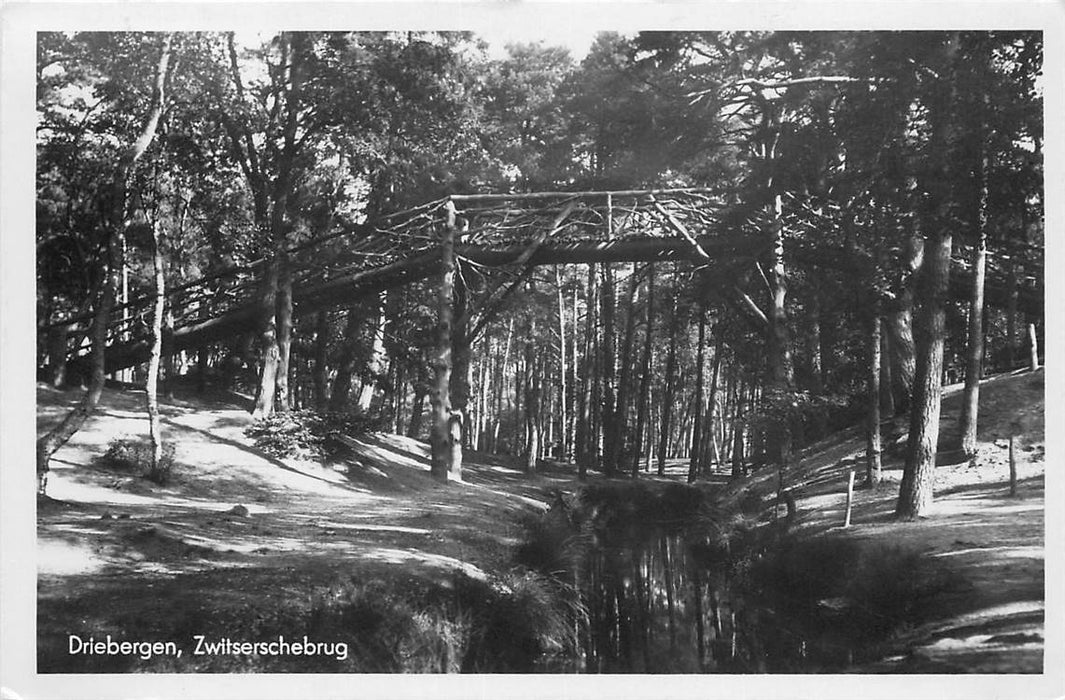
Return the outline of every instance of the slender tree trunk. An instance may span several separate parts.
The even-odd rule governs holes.
[[[675,390],[676,356],[680,322],[680,316],[677,306],[677,299],[674,293],[670,324],[670,333],[665,372],[665,384],[662,402],[662,409],[661,426],[658,447],[658,475],[664,475],[666,462],[668,455],[671,430],[670,420],[672,416]]]
[[[980,384],[983,372],[984,334],[984,297],[986,273],[987,248],[988,156],[985,129],[981,129],[980,140],[980,162],[978,173],[979,201],[977,215],[977,239],[974,246],[972,263],[973,273],[973,283],[970,302],[966,362],[966,372],[961,415],[961,450],[975,464],[977,442]]]
[[[635,305],[639,282],[636,266],[635,264],[630,279],[625,307],[626,311],[625,328],[620,363],[620,375],[618,384],[617,405],[612,435],[609,439],[617,446],[614,453],[615,463],[610,471],[622,471],[626,465],[625,460],[629,443],[629,416],[632,392],[632,350],[635,325]]]
[[[643,451],[643,437],[645,425],[647,418],[651,381],[651,364],[653,336],[655,277],[654,263],[648,266],[648,288],[646,306],[646,314],[644,344],[640,364],[641,379],[638,400],[637,417],[632,464],[632,475],[634,479],[638,476],[639,464]]]
[[[731,477],[736,478],[744,476],[744,458],[745,432],[743,411],[744,407],[744,397],[745,393],[742,378],[738,383],[735,414],[733,420],[733,436],[731,460]]]
[[[453,371],[450,380],[451,406],[451,419],[453,424],[458,421],[461,432],[458,444],[452,446],[453,452],[452,465],[462,465],[462,448],[469,445],[470,424],[469,407],[471,363],[470,338],[468,332],[468,292],[460,274],[454,286],[452,338]]]
[[[329,337],[329,318],[328,311],[324,310],[318,312],[316,320],[315,349],[314,359],[313,378],[315,405],[318,411],[324,411],[328,405],[327,387],[328,383],[328,369],[327,365]]]
[[[871,328],[868,345],[869,349],[868,372],[868,406],[867,449],[867,482],[872,485],[878,484],[881,479],[881,448],[880,413],[881,327],[881,321],[879,315],[874,312],[871,322]]]
[[[492,441],[492,451],[496,453],[499,449],[499,435],[501,427],[503,414],[503,396],[505,392],[505,386],[508,375],[507,370],[510,360],[510,353],[513,339],[514,319],[512,315],[508,321],[507,332],[503,355],[499,364],[499,372],[496,384],[496,415]]]
[[[569,384],[571,395],[568,430],[567,437],[569,447],[568,456],[571,461],[580,448],[577,436],[578,410],[576,406],[578,399],[578,369],[579,365],[578,352],[578,286],[574,284],[572,294],[572,322],[571,343],[572,353],[570,367],[572,378]]]
[[[1040,365],[1038,354],[1038,337],[1036,324],[1033,322],[1028,324],[1029,366],[1030,370],[1034,372],[1039,369]]]
[[[692,484],[701,472],[700,458],[701,454],[702,424],[704,357],[706,314],[705,309],[699,308],[699,327],[696,365],[695,369],[696,381],[694,404],[694,412],[692,432],[689,469],[687,481]]]
[[[157,470],[161,461],[163,446],[158,401],[158,386],[160,363],[162,352],[162,332],[165,297],[165,287],[160,235],[157,222],[153,221],[151,227],[152,234],[153,258],[154,298],[150,337],[150,351],[146,384],[146,410],[149,420],[149,436],[152,452],[151,468],[153,473]]]
[[[613,476],[617,465],[617,455],[620,446],[611,438],[615,435],[614,424],[617,419],[615,387],[616,351],[614,325],[615,311],[614,278],[613,270],[610,264],[603,264],[601,268],[602,273],[601,296],[602,343],[600,373],[603,390],[600,422],[601,428],[600,434],[605,440],[603,446],[603,467],[607,476]]]
[[[275,256],[267,265],[262,285],[260,304],[263,310],[260,331],[260,343],[263,353],[262,364],[253,415],[256,420],[267,418],[273,413],[276,391],[279,360],[279,348],[277,340],[276,311],[278,288],[278,260]]]
[[[438,481],[446,483],[453,466],[451,444],[452,436],[450,388],[450,377],[452,370],[452,310],[455,269],[456,265],[454,256],[455,210],[449,201],[447,220],[442,229],[440,272],[437,305],[436,345],[433,362],[434,376],[431,394],[431,401],[433,420],[430,433],[431,459],[431,475]]]
[[[892,391],[893,381],[891,372],[890,353],[888,334],[883,331],[885,324],[881,322],[880,345],[880,411],[882,415],[891,416],[895,415],[894,395]]]
[[[582,386],[579,394],[578,417],[575,438],[578,466],[578,478],[583,481],[586,477],[587,464],[593,457],[594,451],[591,446],[594,435],[592,424],[592,409],[594,394],[595,373],[594,360],[595,355],[593,342],[596,325],[594,321],[596,272],[594,264],[588,266],[585,308],[584,354],[582,366]]]
[[[411,416],[407,431],[407,436],[416,439],[420,437],[424,410],[424,400],[428,392],[428,387],[425,382],[419,380],[414,383],[414,395],[412,403]]]
[[[367,369],[368,375],[357,397],[356,404],[360,412],[365,413],[370,411],[376,394],[386,370],[387,362],[385,340],[387,317],[384,291],[378,295],[374,309],[370,360]]]
[[[704,432],[708,456],[708,463],[716,466],[720,460],[717,442],[715,424],[717,417],[716,409],[720,368],[722,352],[722,333],[720,328],[715,328],[715,342],[714,357],[711,374],[711,381],[707,405],[707,414],[705,422],[706,428]]]
[[[526,473],[531,473],[536,470],[541,438],[539,421],[540,403],[539,369],[537,359],[535,340],[537,331],[536,319],[534,314],[530,314],[525,346],[525,417],[526,439],[524,453],[524,468]]]
[[[80,403],[65,416],[57,426],[37,440],[36,453],[37,493],[45,496],[51,458],[84,424],[94,411],[102,395],[105,381],[105,359],[108,328],[116,294],[121,282],[122,259],[121,240],[125,225],[125,210],[128,178],[133,168],[143,155],[155,136],[164,105],[164,89],[171,51],[171,34],[162,35],[159,59],[156,68],[151,110],[135,142],[120,158],[112,184],[107,237],[108,263],[107,276],[101,286],[100,297],[93,319],[89,387]]]
[[[291,401],[289,385],[290,363],[292,344],[293,315],[292,284],[290,267],[287,254],[283,253],[279,258],[277,307],[276,311],[278,339],[278,361],[276,381],[277,387],[277,410],[284,412],[291,408]]]
[[[814,394],[821,395],[824,391],[824,372],[822,352],[822,317],[823,311],[821,307],[820,291],[815,289],[810,298],[810,307],[811,329],[808,348],[810,356],[810,388]],[[813,417],[814,439],[820,439],[826,436],[828,432],[828,415],[826,409],[817,409]]]
[[[1012,371],[1017,363],[1017,305],[1020,295],[1020,289],[1017,283],[1017,262],[1011,253],[1009,262],[1010,268],[1009,287],[1010,301],[1006,303],[1005,318],[1005,368]],[[1027,212],[1023,219],[1028,219]],[[1027,220],[1023,227],[1027,228]]]
[[[777,193],[774,198],[773,244],[771,250],[771,261],[772,307],[770,315],[770,331],[768,347],[770,378],[770,384],[780,390],[790,389],[794,383],[786,307],[787,284],[784,261],[782,197]]]
[[[784,261],[783,203],[778,191],[774,196],[773,219],[773,234],[770,258],[770,274],[772,297],[767,352],[770,377],[768,387],[775,393],[793,390],[794,381],[786,307],[787,282]],[[787,418],[781,418],[779,424],[769,427],[767,438],[767,450],[769,459],[779,465],[786,464],[791,445],[792,421]]]
[[[558,267],[554,267],[557,298],[558,328],[559,334],[559,375],[560,379],[559,396],[561,448],[559,458],[564,461],[568,459],[569,451],[567,436],[567,353],[565,323],[565,309],[563,289]]]

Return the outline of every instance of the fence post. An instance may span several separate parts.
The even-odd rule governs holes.
[[[855,477],[855,469],[852,465],[848,470],[848,481],[846,507],[844,527],[849,527],[851,523],[853,496]]]

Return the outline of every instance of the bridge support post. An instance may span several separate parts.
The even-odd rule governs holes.
[[[456,454],[453,448],[455,442],[461,445],[461,421],[453,422],[450,392],[452,365],[452,346],[453,300],[455,269],[454,245],[456,212],[452,201],[447,202],[447,218],[441,233],[440,264],[440,283],[438,289],[436,344],[433,360],[434,379],[431,393],[432,423],[430,431],[431,462],[430,473],[435,480],[446,484],[451,473],[461,471],[461,464],[454,464],[455,459],[461,460],[461,450]]]

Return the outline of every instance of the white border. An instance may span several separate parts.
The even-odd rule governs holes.
[[[8,3],[0,7],[0,358],[0,664],[0,698],[304,698],[378,697],[397,698],[579,698],[682,697],[862,699],[1065,698],[1065,637],[1063,633],[1063,511],[1065,483],[1058,458],[1062,453],[1062,372],[1058,364],[1064,331],[1060,308],[1047,304],[1047,586],[1046,673],[1041,676],[993,675],[935,676],[469,676],[83,675],[36,675],[35,593],[36,589],[33,450],[34,420],[34,177],[35,31],[44,30],[366,29],[488,29],[506,22],[545,27],[563,23],[623,31],[646,29],[1044,29],[1047,115],[1045,121],[1047,270],[1062,261],[1065,122],[1065,4],[1047,1],[853,2],[597,2],[443,2],[343,3],[178,3],[144,2]],[[1063,289],[1053,273],[1047,280],[1047,300],[1056,300]]]

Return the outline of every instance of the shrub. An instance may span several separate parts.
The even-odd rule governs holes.
[[[856,656],[876,657],[879,646],[897,631],[924,623],[947,594],[959,589],[962,582],[941,569],[919,552],[908,550],[896,545],[873,545],[831,537],[804,541],[790,541],[756,562],[751,581],[764,609],[787,611],[787,624],[801,637],[811,640],[811,648],[819,645],[826,649],[853,650]]]
[[[343,413],[337,412],[321,413],[311,410],[295,410],[277,413],[256,422],[245,431],[248,436],[254,439],[256,447],[273,456],[280,458],[332,459],[343,453],[346,448],[341,441],[335,439],[338,435],[355,436],[377,429],[380,422],[362,414]]]
[[[105,467],[112,470],[138,474],[162,486],[169,481],[175,462],[175,447],[168,443],[163,445],[161,458],[157,464],[153,464],[151,443],[148,439],[124,436],[112,440],[100,461]]]

